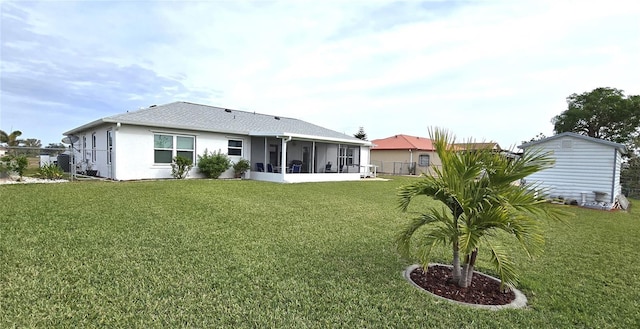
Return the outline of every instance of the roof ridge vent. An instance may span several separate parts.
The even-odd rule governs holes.
[[[229,113],[233,112],[229,109],[225,109],[224,108],[225,112]]]
[[[275,116],[274,119],[279,120],[280,120],[280,117],[279,116]]]

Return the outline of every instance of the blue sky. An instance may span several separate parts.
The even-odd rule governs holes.
[[[254,1],[6,1],[0,2],[0,130],[21,130],[24,138],[40,138],[44,145],[61,140],[63,132],[96,119],[155,104],[186,101],[242,110],[293,117],[352,135],[362,125],[370,140],[398,134],[428,136],[428,127],[437,126],[452,130],[458,137],[497,141],[505,148],[542,133],[552,135],[551,118],[566,109],[566,96],[600,87],[615,87],[634,95],[640,94],[640,5],[633,1],[519,1],[288,1],[276,2]]]

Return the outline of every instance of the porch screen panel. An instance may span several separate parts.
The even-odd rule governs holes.
[[[154,163],[172,163],[173,143],[173,136],[169,135],[154,134]]]

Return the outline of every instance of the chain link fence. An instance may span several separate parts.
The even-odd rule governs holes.
[[[410,175],[415,173],[415,169],[416,163],[414,162],[398,162],[376,161],[371,161],[371,165],[377,166],[377,174],[398,175]]]
[[[640,199],[640,163],[635,163],[634,165],[623,168],[621,173],[620,182],[622,186],[622,192],[625,196],[629,198]],[[636,160],[636,162],[640,162],[640,161]]]
[[[70,170],[75,167],[73,163],[74,159],[69,148],[53,148],[25,147],[8,147],[0,147],[0,159],[7,157],[19,157],[23,156],[27,158],[28,164],[26,171],[27,174],[35,174],[38,172],[39,168],[45,165],[54,164],[61,168],[64,173],[69,173],[72,179],[75,171]]]

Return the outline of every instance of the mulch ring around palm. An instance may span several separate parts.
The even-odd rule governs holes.
[[[426,273],[422,267],[415,267],[409,274],[409,278],[414,284],[431,293],[444,298],[464,303],[480,305],[506,305],[511,303],[516,299],[516,295],[512,290],[504,293],[500,291],[500,283],[497,279],[475,272],[471,284],[468,288],[460,288],[453,282],[452,278],[451,267],[435,264],[430,266]]]

